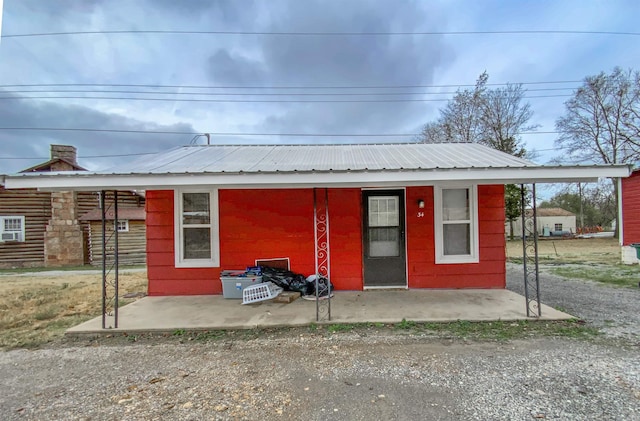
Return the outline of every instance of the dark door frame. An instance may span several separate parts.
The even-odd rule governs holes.
[[[361,188],[361,202],[362,208],[361,213],[362,235],[362,269],[363,289],[408,289],[407,234],[406,187],[386,187],[384,188]],[[402,274],[404,280],[404,284],[376,285],[367,285],[366,280],[366,270],[365,266],[367,257],[367,243],[368,239],[367,224],[365,218],[368,218],[368,208],[365,204],[365,198],[368,198],[371,191],[375,195],[400,195],[399,214],[401,225],[401,233],[402,237],[400,247],[401,257],[403,261]]]

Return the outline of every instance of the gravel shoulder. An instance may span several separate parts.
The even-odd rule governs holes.
[[[640,419],[640,350],[636,347],[615,347],[570,339],[546,338],[507,342],[470,342],[405,335],[369,336],[347,333],[325,336],[309,333],[286,338],[263,338],[246,341],[147,345],[87,346],[30,351],[20,350],[0,353],[0,415],[3,420],[44,419],[123,419],[132,420],[239,419],[368,420],[374,419],[505,420],[543,418],[576,420],[593,419]]]

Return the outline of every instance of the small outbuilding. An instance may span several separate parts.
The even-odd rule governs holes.
[[[621,180],[620,191],[621,210],[619,220],[620,220],[619,227],[620,225],[619,235],[622,254],[622,262],[628,264],[636,264],[640,261],[637,257],[636,248],[631,244],[640,244],[640,169],[635,169],[629,177]]]
[[[437,144],[240,145],[193,145],[176,148],[108,171],[70,174],[20,174],[6,177],[7,187],[87,191],[114,190],[146,190],[146,252],[150,295],[221,294],[220,270],[247,267],[262,259],[288,259],[291,270],[302,274],[327,273],[336,289],[351,290],[390,288],[506,288],[504,185],[572,181],[595,181],[599,177],[628,177],[630,168],[624,165],[544,166],[476,144],[469,143]]]

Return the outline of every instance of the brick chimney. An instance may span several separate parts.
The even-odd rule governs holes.
[[[63,159],[77,165],[77,151],[74,146],[66,145],[56,145],[52,144],[50,148],[51,150],[51,159],[57,159],[55,158]]]

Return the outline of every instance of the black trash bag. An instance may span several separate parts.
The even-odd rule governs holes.
[[[318,280],[318,297],[325,297],[329,294],[329,290],[334,291],[334,286],[330,283],[329,279],[322,275],[319,275]],[[316,280],[312,279],[307,281],[308,289],[308,295],[316,295]]]
[[[303,295],[309,295],[308,285],[306,279],[303,275],[295,273],[285,269],[275,268],[264,266],[262,268],[262,278],[263,282],[272,282],[276,285],[281,287],[286,291],[294,291],[299,292]]]

